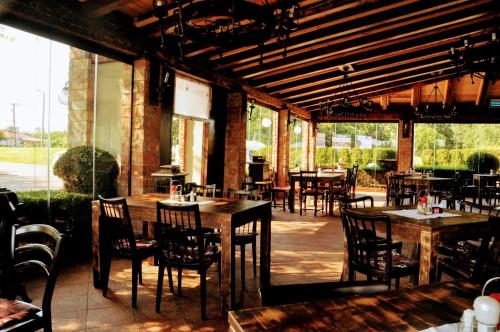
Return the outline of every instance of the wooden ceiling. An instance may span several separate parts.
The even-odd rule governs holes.
[[[340,68],[347,64],[352,65],[354,72],[350,74],[352,86],[361,95],[371,98],[433,81],[437,72],[443,80],[456,74],[448,57],[448,50],[453,45],[458,46],[464,36],[472,36],[477,48],[483,46],[490,37],[488,32],[498,27],[498,2],[494,0],[452,0],[444,1],[422,0],[379,1],[375,0],[304,0],[299,2],[301,9],[298,29],[290,34],[285,57],[282,47],[275,38],[266,41],[262,47],[224,45],[224,49],[195,40],[190,41],[185,45],[183,63],[210,70],[218,75],[242,82],[264,95],[269,95],[299,109],[313,112],[317,110],[320,102],[339,93],[342,76]],[[158,20],[152,13],[152,0],[7,0],[0,4],[0,22],[13,23],[23,21],[48,35],[55,32],[70,39],[74,37],[85,44],[133,57],[160,48],[160,28]],[[178,47],[174,44],[166,50],[175,58]],[[170,3],[169,15],[175,15],[175,4]]]

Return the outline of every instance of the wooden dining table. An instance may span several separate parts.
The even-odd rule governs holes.
[[[498,174],[473,174],[473,182],[476,183],[477,181],[478,193],[478,201],[481,205],[482,204],[482,200],[484,183],[496,181],[500,179],[500,175]]]
[[[302,331],[306,332],[335,331],[366,332],[371,331],[420,331],[425,329],[459,322],[464,309],[472,309],[474,299],[482,294],[480,286],[464,281],[455,281],[393,291],[369,296],[356,296],[344,297],[300,303],[234,311],[229,312],[228,320],[231,332],[291,332]]]
[[[234,308],[236,303],[235,280],[235,252],[234,241],[236,228],[254,220],[260,220],[260,293],[263,301],[267,295],[270,283],[271,219],[271,202],[265,201],[240,200],[224,198],[213,198],[198,198],[211,201],[205,204],[200,203],[200,214],[203,227],[220,229],[221,235],[221,306],[224,311]],[[156,208],[156,201],[168,199],[169,194],[146,194],[126,197],[130,215],[133,223],[147,221],[149,225],[148,229],[149,235],[153,236],[154,228],[152,223],[156,222],[157,215]],[[100,235],[99,217],[100,213],[99,201],[92,201],[92,228],[94,287],[100,287],[101,253],[99,244],[101,240]]]
[[[428,176],[424,177],[420,176],[405,176],[404,179],[405,184],[415,184],[420,188],[424,188],[431,189],[435,186],[442,186],[453,181],[455,179],[451,178],[442,177]]]
[[[356,212],[371,216],[384,214],[390,217],[392,237],[396,239],[420,244],[420,256],[419,285],[424,285],[435,281],[438,250],[438,245],[443,242],[452,241],[459,239],[465,239],[475,236],[479,237],[488,220],[488,215],[466,212],[455,210],[444,210],[442,211],[458,215],[451,217],[444,217],[421,219],[416,219],[384,212],[384,211],[408,209],[415,209],[415,206],[405,206],[397,207],[386,207],[356,208],[351,210]],[[348,258],[347,243],[344,246],[344,266],[342,274],[342,280],[347,280],[348,274]],[[385,224],[380,223],[380,229],[377,224],[377,231],[385,232]]]
[[[325,172],[317,174],[319,181],[323,182],[328,183],[330,191],[331,189],[332,191],[334,183],[341,180],[345,178],[345,171],[335,171],[333,172]],[[288,200],[289,208],[290,212],[294,214],[295,200],[295,183],[299,181],[300,177],[300,173],[290,173],[290,188]],[[329,213],[330,216],[333,216],[333,200],[330,200]]]

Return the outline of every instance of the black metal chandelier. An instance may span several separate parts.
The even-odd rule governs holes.
[[[297,0],[288,1],[280,0],[196,0],[189,1],[174,0],[153,0],[154,15],[159,19],[161,38],[161,45],[162,49],[167,49],[167,39],[176,42],[180,57],[183,57],[183,49],[188,41],[195,41],[202,44],[218,47],[221,52],[232,46],[257,45],[261,48],[265,41],[272,37],[276,37],[278,42],[283,47],[285,56],[287,44],[291,32],[297,28],[300,15],[300,7]],[[169,6],[173,11],[173,15],[168,15]]]
[[[320,103],[320,112],[326,115],[349,116],[360,116],[369,113],[375,109],[376,105],[370,100],[369,100],[364,96],[359,96],[358,92],[353,88],[348,75],[348,71],[353,71],[352,67],[346,66],[341,68],[343,75],[342,82],[339,88],[339,93],[331,99],[329,97],[327,100]]]
[[[487,32],[490,36],[489,40],[483,45],[476,45],[471,37],[462,38],[462,44],[458,46],[452,46],[449,51],[449,54],[458,76],[469,75],[474,84],[474,78],[484,79],[486,77],[493,82],[497,80],[499,76],[498,63],[500,60],[500,43],[497,37],[497,29]]]
[[[457,114],[457,110],[455,105],[446,104],[445,99],[438,86],[438,83],[436,82],[432,90],[427,97],[425,103],[420,103],[414,106],[415,114],[417,120],[430,121],[439,121],[450,120],[454,118]]]

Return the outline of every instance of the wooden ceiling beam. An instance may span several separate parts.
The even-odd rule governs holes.
[[[127,26],[122,22],[110,17],[89,19],[87,15],[76,15],[81,11],[79,6],[72,6],[63,1],[39,0],[25,0],[21,1],[0,1],[0,22],[40,35],[86,50],[122,60],[129,63],[137,56],[144,52],[144,41],[139,36],[139,31],[132,26]]]
[[[390,6],[385,6],[386,10],[382,11],[364,11],[358,14],[329,20],[323,23],[313,25],[307,32],[295,38],[289,38],[287,48],[287,56],[290,57],[305,52],[309,52],[315,49],[328,46],[330,42],[337,45],[356,38],[372,35],[393,29],[394,24],[400,23],[406,25],[436,17],[448,15],[457,12],[463,12],[472,7],[472,4],[463,4],[468,0],[458,0],[431,7],[432,2],[406,2],[402,1],[395,4],[402,7]],[[249,51],[239,55],[225,58],[216,57],[212,59],[220,68],[230,68],[254,63],[261,60],[261,52],[265,63],[281,59],[283,55],[283,47],[276,42],[262,49],[254,47]],[[481,0],[487,2],[491,0]]]
[[[246,79],[268,75],[272,75],[277,72],[294,68],[306,67],[312,64],[329,61],[334,58],[344,57],[353,54],[370,52],[380,48],[412,41],[416,39],[424,39],[440,33],[446,33],[454,29],[464,26],[491,19],[496,16],[489,11],[485,11],[468,17],[464,17],[451,21],[441,21],[441,23],[435,25],[430,22],[424,21],[420,22],[416,26],[399,24],[397,28],[387,31],[379,36],[375,37],[371,35],[362,35],[349,40],[345,39],[340,43],[330,43],[325,47],[314,47],[310,50],[306,52],[302,50],[297,56],[291,54],[285,58],[281,57],[275,61],[267,62],[260,66],[258,62],[249,65],[233,68],[233,72],[240,77]]]
[[[92,17],[98,17],[103,16],[121,8],[127,5],[131,0],[94,0],[92,1],[88,1],[83,3],[83,11],[88,15]]]

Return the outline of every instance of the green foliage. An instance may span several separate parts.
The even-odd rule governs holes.
[[[333,159],[333,148],[331,147],[319,147],[317,148],[316,149],[316,165],[319,166],[329,166],[334,164]]]
[[[350,149],[348,148],[340,148],[338,152],[338,161],[343,164],[348,164],[351,162]]]
[[[3,131],[1,129],[0,132],[0,140],[4,140],[5,139],[5,135]]]
[[[92,174],[93,172],[93,154],[92,147],[80,146],[67,150],[57,161],[54,166],[54,174],[63,180],[65,189],[70,192],[74,192],[88,194],[92,194],[93,180]],[[118,165],[114,157],[107,152],[96,148],[95,153],[95,183],[96,195],[100,194],[106,197],[116,196],[116,181],[119,171]]]
[[[496,170],[500,167],[499,159],[494,155],[483,151],[479,151],[471,155],[467,159],[467,163],[468,169],[475,172],[484,173],[489,173],[490,169]]]
[[[369,163],[374,161],[373,154],[373,150],[371,149],[362,149],[362,164],[365,165],[369,164]]]
[[[52,223],[56,220],[64,220],[73,226],[72,234],[68,234],[71,240],[67,244],[78,251],[78,255],[82,258],[90,257],[91,253],[91,222],[92,210],[91,205],[92,197],[86,194],[72,193],[60,190],[50,192],[50,218]],[[46,224],[49,220],[47,201],[48,194],[46,190],[36,190],[38,191],[17,192],[20,201],[24,202],[24,208],[31,223],[39,223]]]
[[[449,153],[450,164],[454,166],[462,165],[463,163],[462,154],[462,150],[450,150]]]
[[[433,161],[434,157],[434,154],[432,149],[425,149],[421,151],[420,156],[422,159],[423,165],[431,165]]]
[[[440,165],[447,164],[448,164],[449,158],[449,154],[447,149],[436,149],[436,163]]]
[[[362,150],[359,148],[354,148],[352,149],[351,150],[351,159],[353,164],[360,164],[363,162],[362,155]]]
[[[50,134],[51,143],[51,147],[54,148],[66,148],[67,146],[67,131],[52,131]],[[41,138],[41,130],[40,128],[36,128],[34,133],[32,133],[32,136],[39,139]],[[45,146],[47,141],[48,143],[48,133],[44,132],[43,138]]]

